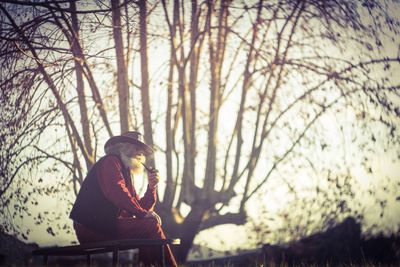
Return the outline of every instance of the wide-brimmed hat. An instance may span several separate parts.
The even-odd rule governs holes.
[[[109,147],[118,143],[124,143],[133,144],[137,146],[141,149],[142,149],[144,153],[146,156],[150,155],[154,153],[154,150],[149,146],[145,144],[142,140],[142,136],[140,132],[134,131],[130,131],[121,135],[112,137],[105,143],[104,147],[105,149]]]

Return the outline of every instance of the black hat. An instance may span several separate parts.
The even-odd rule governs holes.
[[[142,137],[141,133],[134,131],[130,131],[121,135],[112,137],[105,143],[104,147],[105,149],[109,147],[118,143],[128,143],[133,144],[141,148],[146,156],[150,155],[154,153],[154,150],[149,146],[142,142]]]

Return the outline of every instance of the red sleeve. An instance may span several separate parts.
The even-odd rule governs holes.
[[[140,218],[144,217],[147,212],[145,209],[143,209],[135,197],[133,197],[126,186],[123,175],[122,165],[118,158],[114,156],[106,156],[100,164],[98,171],[98,179],[100,187],[104,194],[106,198],[119,208],[127,211],[130,215],[134,215]]]
[[[144,210],[152,211],[154,208],[157,198],[157,187],[153,188],[152,188],[149,186],[147,186],[147,189],[144,195],[139,201],[140,204],[142,208],[146,209]]]

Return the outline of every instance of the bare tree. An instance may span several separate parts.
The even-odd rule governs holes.
[[[25,108],[12,120],[9,114],[17,110],[4,111],[3,125],[14,124],[2,133],[5,146],[9,147],[21,137],[33,140],[38,157],[31,157],[25,162],[2,166],[2,177],[9,177],[10,171],[15,170],[14,178],[2,184],[0,197],[6,193],[15,179],[24,179],[17,167],[51,159],[63,165],[79,184],[97,156],[96,149],[108,137],[112,135],[111,126],[116,120],[122,132],[129,129],[129,112],[135,109],[143,114],[135,127],[143,130],[146,143],[160,148],[158,153],[165,153],[166,163],[156,162],[166,169],[166,183],[163,196],[157,205],[157,211],[162,215],[167,235],[181,238],[182,244],[176,253],[180,261],[185,261],[195,237],[203,230],[222,224],[245,224],[250,203],[273,177],[289,175],[285,168],[305,168],[318,169],[319,160],[303,153],[305,149],[313,150],[323,137],[318,128],[323,128],[325,115],[345,110],[361,115],[361,125],[367,129],[372,122],[378,123],[385,133],[387,144],[381,139],[379,144],[390,151],[398,142],[399,88],[389,71],[399,69],[399,56],[385,52],[388,41],[399,33],[399,22],[387,11],[398,4],[387,1],[374,1],[362,4],[343,1],[220,1],[164,1],[160,3],[111,0],[110,7],[99,2],[85,7],[79,3],[47,2],[24,2],[1,4],[0,9],[5,22],[1,28],[2,42],[7,52],[0,55],[6,71],[1,83],[5,90],[0,99],[10,107],[18,98]],[[59,156],[57,149],[49,152],[41,146],[39,141],[49,128],[44,124],[45,119],[57,121],[55,126],[67,133],[56,140],[68,140],[69,160]],[[132,36],[121,15],[122,10],[138,21],[138,43],[130,48]],[[116,73],[115,80],[103,83],[95,79],[95,73],[103,67]],[[96,31],[103,31],[108,38],[101,41],[109,45],[101,50],[95,48],[91,38]],[[152,55],[160,44],[167,43],[169,50],[162,63]],[[21,158],[33,144],[28,143],[13,154],[1,154],[6,159]],[[140,104],[137,99],[130,105],[128,85],[140,89]],[[363,135],[360,139],[363,154],[376,149]],[[55,99],[56,106],[35,116],[34,110]],[[15,7],[22,7],[31,17],[17,21],[12,14],[22,12]],[[16,129],[23,123],[36,134],[31,138]],[[50,27],[57,36],[49,40],[41,32]],[[27,70],[15,67],[25,59],[30,59]],[[17,84],[23,84],[24,91],[15,94],[11,89]],[[126,65],[136,57],[140,57],[140,67]],[[160,140],[158,133],[162,126],[165,131],[165,140]],[[127,53],[123,43],[125,33],[129,41]],[[92,92],[90,101],[86,96],[86,83]],[[327,150],[328,142],[320,146],[319,150]],[[52,93],[44,97],[37,97],[40,92]],[[26,73],[30,74],[29,82],[21,77]],[[389,26],[386,30],[381,26],[384,21]],[[68,50],[60,44],[68,41]],[[79,118],[80,126],[76,125],[74,118]],[[373,128],[362,132],[369,135]],[[10,138],[15,131],[20,134]],[[114,50],[117,58],[109,53]]]
[[[186,258],[190,246],[199,229],[205,229],[221,224],[228,223],[243,224],[246,219],[246,205],[251,197],[255,195],[282,163],[289,159],[319,119],[326,111],[335,107],[344,99],[352,98],[356,102],[364,99],[359,93],[368,91],[373,94],[377,88],[371,87],[366,90],[366,86],[353,76],[358,72],[358,68],[365,65],[351,64],[347,61],[320,54],[320,48],[306,41],[321,38],[318,34],[312,35],[312,24],[306,21],[311,17],[316,20],[322,19],[328,23],[317,29],[326,36],[326,42],[341,47],[340,42],[345,42],[345,36],[342,40],[332,39],[332,35],[342,34],[341,29],[334,33],[332,23],[344,26],[347,21],[352,23],[350,29],[363,32],[367,28],[362,25],[360,17],[353,17],[349,14],[357,13],[357,5],[346,5],[344,10],[332,2],[324,6],[312,2],[308,3],[302,1],[272,4],[259,1],[242,13],[247,14],[249,9],[254,15],[249,39],[235,29],[237,19],[229,19],[231,2],[219,1],[218,15],[214,15],[216,3],[209,1],[204,9],[206,16],[192,18],[191,25],[197,25],[200,18],[204,18],[204,33],[208,37],[208,41],[209,87],[210,93],[207,131],[208,135],[208,147],[202,189],[195,184],[194,165],[197,154],[196,146],[191,141],[191,136],[196,136],[196,128],[191,128],[197,117],[189,112],[186,84],[196,84],[196,80],[186,77],[186,63],[194,57],[193,51],[195,47],[192,43],[188,52],[184,53],[184,38],[179,39],[180,43],[176,44],[175,30],[184,28],[181,20],[170,21],[166,3],[163,4],[170,35],[172,54],[176,63],[178,75],[177,83],[181,110],[184,152],[181,190],[176,207],[171,209],[175,223],[166,226],[170,232],[180,237],[183,245],[178,253],[180,260]],[[240,44],[247,48],[243,73],[237,80],[242,83],[240,102],[236,122],[228,142],[221,146],[217,136],[219,121],[219,111],[230,92],[224,91],[232,71],[223,72],[224,57],[226,48],[229,43],[229,36],[238,38]],[[314,109],[303,122],[303,128],[285,127],[295,132],[291,145],[285,147],[283,153],[276,155],[269,170],[265,170],[265,177],[260,179],[256,177],[256,171],[268,140],[281,129],[281,122],[286,120],[286,115],[306,105]],[[305,79],[304,87],[296,93],[297,97],[285,106],[278,102],[287,91],[288,76],[294,73],[305,75],[313,75],[319,83],[315,84]],[[333,83],[336,88],[349,88],[336,99],[321,101],[313,96]],[[219,213],[237,194],[236,188],[239,183],[245,186],[239,196],[241,200],[236,212]],[[300,52],[307,45],[316,49],[314,55],[296,59],[292,56]],[[191,207],[188,215],[184,218],[178,213],[181,200]],[[248,132],[249,126],[245,124],[246,114],[251,114],[253,123],[251,139],[248,133],[243,137],[244,131]],[[178,181],[173,189],[166,188],[167,203],[174,203],[170,198],[171,192],[177,192]],[[220,150],[225,151],[224,163],[218,164]],[[258,102],[249,101],[247,96],[257,93]],[[179,5],[174,1],[173,9],[175,14],[179,14]],[[386,87],[387,92],[395,92],[398,85]],[[220,191],[216,189],[217,174],[222,184]],[[223,166],[223,173],[220,177],[216,171],[217,166]],[[192,5],[192,14],[198,12],[199,8]],[[370,77],[364,76],[363,81],[369,81]],[[398,63],[396,58],[386,60]],[[327,12],[332,21],[326,20]],[[373,60],[366,64],[380,63]],[[300,64],[293,67],[293,60]],[[167,137],[167,144],[170,144],[171,137]],[[235,153],[231,156],[231,149],[235,149]],[[218,18],[214,25],[213,18]],[[191,34],[198,31],[191,29]],[[356,42],[363,43],[360,38]],[[194,106],[196,101],[191,102]]]

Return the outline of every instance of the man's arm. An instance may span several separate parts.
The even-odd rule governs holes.
[[[138,200],[130,194],[129,190],[126,186],[125,181],[123,175],[123,167],[121,163],[117,157],[113,156],[107,156],[101,163],[98,170],[98,180],[100,187],[106,198],[112,202],[117,207],[127,211],[129,215],[134,215],[139,218],[143,218],[147,214],[147,210],[142,207]]]
[[[159,181],[160,180],[158,171],[151,171],[153,172],[148,172],[148,184],[147,189],[144,195],[139,201],[140,205],[145,209],[149,211],[153,211],[155,204],[157,200],[157,189]]]
[[[149,185],[148,184],[147,189],[143,197],[138,200],[139,203],[142,208],[148,211],[152,211],[154,208],[155,204],[157,200],[157,187],[152,187]]]

